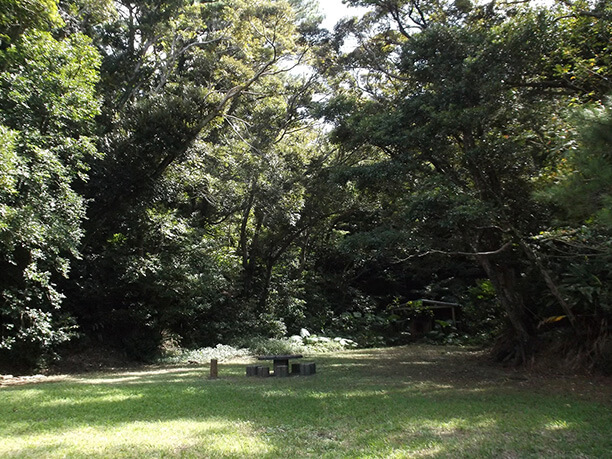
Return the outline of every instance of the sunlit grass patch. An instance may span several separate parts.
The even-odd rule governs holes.
[[[316,357],[318,374],[310,377],[272,378],[246,378],[243,364],[223,363],[218,380],[208,380],[207,367],[173,367],[69,377],[50,383],[0,388],[0,457],[430,457],[606,457],[612,449],[610,403],[545,388],[521,385],[501,371],[480,366],[478,362],[462,360],[463,350],[453,358],[452,352],[419,347],[387,350],[354,351]]]
[[[255,433],[248,422],[238,422],[216,419],[202,421],[189,420],[138,422],[109,426],[62,428],[60,436],[56,431],[25,436],[16,436],[6,439],[0,447],[1,457],[20,456],[36,456],[43,452],[46,457],[61,457],[67,454],[72,457],[90,457],[94,456],[133,457],[177,456],[189,452],[200,455],[213,456],[233,456],[264,455],[272,451],[263,438]]]

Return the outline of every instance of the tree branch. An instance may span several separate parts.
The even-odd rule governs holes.
[[[411,255],[394,263],[399,263],[415,258],[422,258],[429,255],[434,254],[439,254],[449,256],[463,256],[486,257],[496,255],[502,253],[511,247],[513,243],[511,240],[497,250],[484,252],[463,252],[459,251],[455,252],[447,252],[439,250],[430,250],[426,252],[418,254]]]
[[[551,275],[542,262],[533,248],[529,246],[516,228],[510,227],[511,230],[528,259],[537,267],[541,274],[552,295],[553,295],[568,317],[573,328],[576,329],[576,319],[569,304],[564,299],[559,289],[553,280]]]

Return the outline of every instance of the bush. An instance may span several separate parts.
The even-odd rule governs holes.
[[[463,300],[462,317],[462,323],[461,330],[469,336],[470,344],[479,345],[485,345],[493,343],[503,332],[507,324],[504,312],[497,298],[495,290],[490,280],[486,279],[477,281],[476,285],[468,289],[467,294]]]
[[[276,355],[297,354],[306,353],[308,348],[301,343],[290,338],[253,338],[246,345],[251,352],[256,355]]]
[[[261,355],[266,354],[270,355],[312,353],[317,353],[334,352],[357,347],[357,343],[351,339],[337,337],[332,339],[328,337],[315,335],[303,328],[299,335],[294,335],[288,338],[272,339],[264,339],[258,338],[250,341],[247,346],[254,354]]]
[[[441,320],[436,320],[433,330],[428,333],[425,338],[425,341],[431,344],[452,345],[460,345],[469,342],[469,336],[459,334],[457,328],[452,323]]]
[[[236,344],[236,346],[218,344],[214,347],[209,347],[190,350],[181,349],[176,342],[172,341],[171,345],[166,348],[166,355],[160,359],[161,363],[181,364],[193,362],[203,363],[211,359],[224,360],[241,357],[247,357],[257,355],[276,355],[309,354],[341,351],[350,348],[357,347],[357,343],[349,339],[337,337],[332,339],[327,337],[311,335],[306,329],[302,329],[301,334],[282,338],[252,338]]]
[[[228,345],[219,344],[214,347],[201,348],[192,350],[176,349],[171,354],[166,356],[160,360],[164,363],[174,363],[179,364],[192,362],[203,363],[213,359],[221,361],[239,357],[246,357],[251,355],[251,353],[248,349],[238,348]]]
[[[366,312],[354,311],[352,312],[345,312],[333,319],[330,327],[331,333],[349,336],[359,343],[364,347],[373,347],[384,346],[390,344],[405,344],[401,340],[405,338],[402,327],[405,320],[390,311]]]

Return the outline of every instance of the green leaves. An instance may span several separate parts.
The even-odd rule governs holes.
[[[62,23],[61,19],[58,13],[57,0],[0,0],[0,50],[6,49],[18,39],[22,33],[32,29],[39,29],[44,30]]]
[[[3,186],[0,192],[0,269],[6,274],[0,282],[0,317],[3,325],[0,331],[1,360],[9,359],[11,365],[23,368],[37,365],[53,353],[53,349],[71,336],[73,325],[65,322],[65,314],[60,310],[63,297],[57,287],[58,279],[68,276],[70,258],[78,256],[80,239],[83,235],[81,224],[85,214],[84,200],[74,189],[74,180],[86,178],[87,163],[97,153],[91,139],[87,136],[99,111],[99,104],[95,94],[95,86],[98,80],[99,57],[86,36],[76,34],[59,41],[48,32],[33,28],[24,31],[5,49],[0,49],[0,130],[2,134],[0,180]]]
[[[612,216],[610,210],[612,202],[612,191],[609,186],[612,181],[612,103],[608,101],[604,104],[595,104],[585,108],[574,118],[579,134],[577,147],[569,151],[555,173],[555,184],[549,188],[550,196],[566,210],[569,221],[575,223],[593,223],[612,228]]]
[[[99,113],[99,105],[95,95],[95,85],[98,81],[97,71],[100,61],[98,54],[90,45],[90,40],[82,35],[73,35],[63,41],[57,41],[47,32],[35,31],[24,35],[19,43],[7,50],[2,57],[9,70],[0,73],[0,85],[3,89],[1,118],[4,124],[13,126],[27,132],[35,132],[40,138],[31,137],[35,142],[50,145],[61,145],[61,139],[56,139],[54,134],[61,133],[77,137],[85,130],[91,127],[94,116]]]

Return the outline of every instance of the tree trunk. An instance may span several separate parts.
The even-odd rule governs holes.
[[[249,261],[248,238],[247,234],[248,224],[253,206],[255,195],[255,189],[257,182],[254,178],[251,185],[248,199],[244,207],[241,223],[240,231],[239,246],[238,250],[241,256],[243,269],[246,269]]]
[[[573,329],[577,330],[577,322],[570,305],[568,303],[563,297],[558,287],[552,278],[552,274],[547,270],[535,251],[520,237],[517,230],[513,230],[519,242],[519,244],[528,258],[535,266],[539,271],[551,293],[555,298],[564,311]]]
[[[496,353],[499,360],[508,361],[512,359],[518,365],[526,362],[533,349],[535,335],[526,313],[524,300],[516,285],[516,271],[511,267],[495,261],[489,256],[479,256],[478,260],[496,290],[499,301],[506,312],[511,323],[514,336],[509,342],[502,344]]]
[[[246,299],[250,298],[256,290],[256,286],[255,279],[260,270],[259,259],[261,256],[261,250],[259,238],[263,227],[264,219],[264,214],[261,210],[255,209],[254,214],[255,219],[253,233],[250,243],[247,241],[246,228],[241,236],[241,240],[244,236],[244,243],[245,245],[243,255],[243,294]]]
[[[258,304],[260,311],[267,311],[267,304],[269,296],[273,269],[276,261],[270,260],[266,263],[266,268],[261,291]]]

